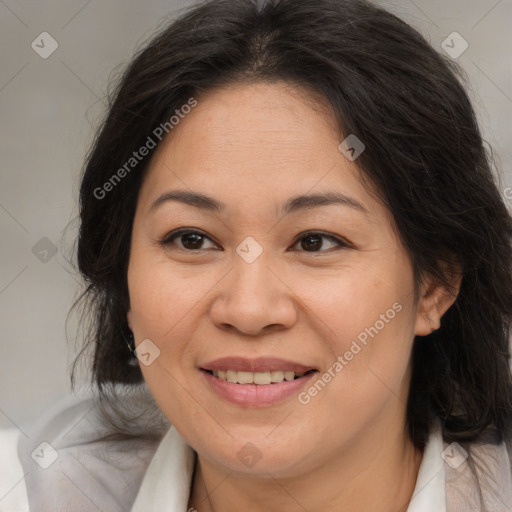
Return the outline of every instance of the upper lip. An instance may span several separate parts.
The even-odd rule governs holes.
[[[252,372],[264,372],[273,370],[290,371],[297,373],[303,373],[316,368],[301,364],[297,362],[274,357],[247,358],[239,356],[230,356],[228,357],[219,358],[204,364],[200,367],[205,370],[215,371],[222,370],[232,370]]]

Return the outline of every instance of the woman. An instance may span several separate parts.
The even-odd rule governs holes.
[[[89,342],[94,346],[93,377],[100,395],[65,401],[28,429],[18,442],[20,474],[26,478],[15,493],[23,510],[32,510],[233,511],[309,510],[394,511],[511,510],[512,480],[509,455],[512,411],[508,337],[512,312],[511,219],[495,185],[472,107],[451,66],[412,28],[388,12],[360,0],[216,0],[201,4],[166,28],[137,55],[122,78],[87,161],[80,192],[79,269],[89,285],[84,295],[93,315]]]

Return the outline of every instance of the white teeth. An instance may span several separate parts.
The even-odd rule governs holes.
[[[226,373],[226,380],[229,382],[233,383],[237,383],[238,382],[237,377],[238,372],[234,370],[227,370]]]
[[[254,382],[254,373],[250,372],[238,371],[237,373],[238,377],[237,380],[239,384],[250,384]]]
[[[271,382],[282,382],[284,379],[284,372],[280,370],[275,370],[277,371],[272,371],[270,372],[271,378]]]
[[[253,382],[256,384],[260,385],[264,385],[271,384],[272,380],[271,379],[271,372],[255,372],[253,375]]]
[[[284,379],[288,381],[294,380],[295,375],[293,371],[284,371]]]
[[[300,377],[304,375],[304,373],[296,374],[292,371],[287,371],[277,370],[262,372],[253,372],[230,370],[220,370],[216,371],[213,371],[213,375],[219,379],[233,383],[244,384],[248,384],[267,385],[273,383],[279,383],[285,381],[290,381],[294,380],[296,376]]]

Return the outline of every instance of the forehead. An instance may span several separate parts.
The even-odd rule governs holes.
[[[275,202],[280,198],[313,192],[331,190],[353,195],[367,196],[366,187],[361,181],[360,172],[354,163],[345,158],[339,149],[341,138],[332,110],[325,100],[285,83],[268,84],[258,83],[219,89],[197,97],[197,106],[178,123],[158,147],[146,175],[140,197],[142,201],[153,199],[165,189],[187,188],[230,200],[245,201],[246,205],[264,200]]]
[[[275,84],[259,83],[233,86],[212,91],[198,98],[198,104],[193,110],[170,135],[168,146],[174,150],[179,149],[180,143],[194,141],[194,154],[203,157],[205,152],[214,157],[220,152],[224,156],[229,155],[242,157],[247,151],[258,152],[263,156],[269,151],[286,158],[297,159],[309,156],[313,150],[319,151],[326,148],[318,143],[327,139],[337,146],[339,137],[331,111],[325,103],[317,103],[317,99],[309,98],[306,90],[299,89],[285,83],[279,82]]]

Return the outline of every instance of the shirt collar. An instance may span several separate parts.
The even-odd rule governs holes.
[[[134,503],[131,512],[182,512],[187,510],[196,455],[194,450],[188,445],[175,428],[171,426],[159,445],[149,465]],[[445,485],[445,475],[443,461],[441,455],[443,451],[443,442],[440,429],[436,428],[431,434],[425,448],[417,479],[416,485],[407,512],[446,512]]]
[[[152,459],[144,477],[137,496],[130,512],[186,512],[189,498],[193,470],[196,456],[195,452],[185,441],[172,425],[169,430],[163,438]]]
[[[442,457],[444,446],[440,426],[436,425],[430,435],[424,450],[422,461],[419,470],[415,487],[407,512],[446,512],[445,475],[444,461]]]

